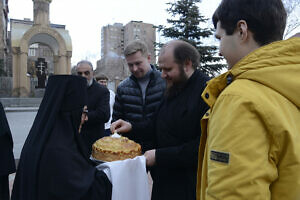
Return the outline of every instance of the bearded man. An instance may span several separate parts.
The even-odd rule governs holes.
[[[94,80],[93,67],[91,62],[86,60],[81,60],[83,61],[78,62],[76,68],[77,75],[86,78],[87,82],[87,109],[88,111],[85,117],[85,120],[81,130],[82,137],[84,141],[89,152],[91,153],[93,143],[100,138],[104,136],[104,124],[108,121],[110,117],[110,113],[109,98],[110,98],[109,91],[105,86],[99,84]]]
[[[122,133],[134,130],[141,134],[151,132],[154,136],[154,144],[153,149],[145,152],[146,162],[151,171],[151,175],[153,179],[152,200],[161,199],[165,200],[170,199],[174,200],[178,199],[192,200],[196,199],[196,181],[198,154],[198,149],[201,131],[200,120],[209,107],[202,101],[201,94],[205,87],[209,78],[196,69],[199,65],[199,54],[195,47],[188,43],[180,40],[175,40],[168,43],[161,49],[158,61],[160,69],[162,70],[162,77],[167,81],[167,87],[164,98],[152,120],[132,124],[122,120],[118,120],[111,125],[111,132],[116,131]]]

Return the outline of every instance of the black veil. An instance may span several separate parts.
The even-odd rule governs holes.
[[[53,199],[84,199],[88,191],[96,185],[98,185],[98,191],[103,193],[97,195],[110,195],[111,190],[111,186],[106,176],[103,172],[96,171],[95,167],[90,163],[88,152],[83,143],[81,136],[78,132],[83,106],[87,104],[86,83],[86,79],[78,76],[64,75],[56,75],[50,77],[46,89],[45,94],[40,106],[32,127],[23,147],[13,189],[12,200],[16,199],[21,200],[34,200],[38,199],[42,200]],[[97,180],[97,184],[93,183]]]

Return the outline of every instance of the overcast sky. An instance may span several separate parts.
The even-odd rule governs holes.
[[[101,27],[109,24],[120,23],[126,24],[132,20],[138,21],[142,21],[146,23],[150,23],[155,25],[166,24],[166,19],[170,17],[166,11],[169,6],[165,4],[169,2],[174,2],[174,0],[93,0],[52,0],[50,7],[50,22],[52,23],[65,25],[71,37],[73,47],[72,66],[82,59],[86,59],[91,60],[95,68],[96,64],[96,61],[100,59],[101,43]],[[16,19],[21,19],[28,18],[33,19],[33,0],[9,0],[9,18]],[[199,6],[200,13],[210,18],[213,12],[217,7],[220,1],[221,0],[202,0],[202,2]]]

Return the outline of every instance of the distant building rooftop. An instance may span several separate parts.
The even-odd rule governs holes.
[[[10,19],[11,24],[12,22],[15,23],[25,24],[29,25],[33,25],[33,21],[32,20],[28,18],[24,18],[24,20],[16,19]],[[61,29],[65,29],[65,25],[55,24],[50,24],[50,27],[53,28]]]

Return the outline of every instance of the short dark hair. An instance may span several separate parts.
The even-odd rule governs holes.
[[[216,10],[213,15],[213,22],[215,29],[219,20],[221,23],[221,27],[225,30],[227,35],[232,35],[237,27],[237,22],[240,20],[246,20],[249,29],[253,34],[254,40],[261,46],[275,41],[282,40],[286,24],[287,13],[285,9],[281,0],[223,0],[219,6]]]
[[[108,82],[108,77],[104,74],[99,74],[95,76],[96,81],[101,80],[107,80]]]
[[[192,62],[192,66],[195,70],[199,66],[200,60],[200,55],[198,51],[194,46],[187,42],[182,40],[173,40],[162,47],[160,54],[163,54],[166,47],[171,46],[173,47],[173,52],[174,60],[177,64],[182,65],[187,61],[191,61]]]

